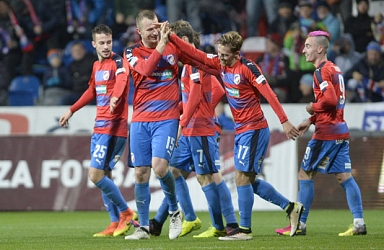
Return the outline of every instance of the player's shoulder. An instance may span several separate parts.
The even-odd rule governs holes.
[[[113,53],[111,57],[111,59],[114,61],[123,59],[122,58],[122,56],[116,53]]]
[[[336,64],[331,61],[326,61],[326,62],[321,64],[316,70],[316,71],[320,71],[323,75],[325,74],[329,74],[342,73],[340,69]]]
[[[143,47],[141,43],[139,43],[141,42],[137,43],[131,46],[126,47],[124,51],[124,54],[127,55],[132,54],[134,52],[140,53],[139,52],[142,48]]]
[[[114,53],[113,53],[110,58],[110,62],[108,64],[112,66],[113,65],[117,66],[115,67],[118,68],[122,68],[123,66],[123,59],[121,55]]]
[[[243,70],[247,70],[251,71],[254,75],[258,75],[257,76],[261,74],[261,71],[258,65],[254,62],[249,59],[245,58],[246,57],[241,57],[239,61]]]

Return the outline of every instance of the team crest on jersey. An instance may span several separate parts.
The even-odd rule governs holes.
[[[234,77],[234,82],[237,86],[240,82],[241,80],[241,78],[239,74],[235,74]]]
[[[109,78],[109,71],[104,71],[103,74],[103,78],[104,80],[108,80]]]
[[[175,65],[175,59],[173,55],[169,55],[167,56],[167,60],[171,65]]]

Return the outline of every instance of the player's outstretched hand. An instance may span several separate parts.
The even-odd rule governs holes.
[[[116,97],[112,97],[110,101],[110,113],[112,114],[114,110],[117,105],[117,103],[119,99]]]
[[[68,110],[67,112],[60,117],[59,122],[60,126],[63,127],[67,127],[69,124],[69,122],[68,122],[70,118],[71,118],[73,114],[71,110]]]
[[[311,125],[311,123],[309,119],[304,120],[302,123],[299,124],[297,128],[299,131],[300,137],[302,137],[307,130],[308,130]]]
[[[287,121],[282,124],[283,125],[283,129],[285,133],[286,134],[288,139],[295,140],[296,137],[299,136],[299,130],[294,126],[293,125],[290,121]]]

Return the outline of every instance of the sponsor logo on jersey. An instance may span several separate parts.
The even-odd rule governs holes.
[[[100,85],[96,86],[96,93],[99,94],[106,94],[107,92],[107,86],[105,85]]]
[[[238,98],[240,96],[239,91],[238,89],[228,88],[226,88],[226,90],[229,96]]]
[[[168,70],[170,69],[162,71],[157,71],[153,72],[151,76],[154,77],[158,78],[160,80],[164,80],[173,78],[172,77],[172,70]]]
[[[175,65],[176,61],[175,63],[175,59],[173,55],[169,55],[167,56],[167,60],[171,65]]]
[[[234,82],[237,86],[240,82],[241,80],[241,78],[239,74],[235,74],[234,77]]]

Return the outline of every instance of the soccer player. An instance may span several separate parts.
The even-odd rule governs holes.
[[[178,144],[174,151],[169,166],[176,180],[176,191],[179,202],[185,214],[185,218],[180,236],[186,235],[192,231],[200,228],[202,224],[199,218],[197,218],[191,201],[188,187],[185,180],[191,171],[195,171],[199,182],[206,197],[212,222],[212,226],[206,231],[193,237],[198,238],[203,238],[224,236],[232,230],[239,227],[235,215],[230,192],[219,171],[220,165],[220,159],[217,142],[218,138],[217,128],[214,117],[215,116],[214,109],[225,93],[217,78],[208,74],[189,65],[184,65],[181,76],[182,100],[182,106],[183,114],[180,121],[181,135],[178,140]],[[196,47],[200,45],[199,35],[188,22],[180,20],[170,25],[171,29],[182,39]],[[151,234],[159,235],[161,231],[161,227],[165,220],[164,212],[166,203],[162,202],[157,214],[152,221],[153,227]],[[226,229],[223,224],[222,215],[224,215],[227,225]]]
[[[257,174],[261,172],[263,159],[265,158],[270,136],[268,125],[260,106],[260,93],[264,96],[271,106],[282,123],[283,129],[288,138],[294,140],[299,135],[299,131],[291,124],[276,96],[265,79],[260,68],[253,62],[241,56],[240,51],[243,41],[240,35],[233,31],[223,34],[218,40],[218,57],[201,52],[168,31],[164,34],[169,36],[170,41],[188,56],[194,56],[193,66],[210,68],[218,76],[222,79],[235,124],[236,133],[234,145],[235,175],[235,181],[237,186],[240,221],[240,228],[233,230],[227,236],[219,237],[219,240],[248,240],[252,239],[251,221],[254,193],[265,199],[279,206],[287,212],[292,226],[297,227],[300,216],[303,210],[302,204],[291,202],[274,189],[268,182],[257,179]],[[290,234],[294,235],[295,229]]]
[[[298,201],[304,204],[305,210],[301,217],[299,226],[296,232],[297,235],[306,235],[306,223],[312,202],[314,198],[314,181],[313,179],[317,172],[330,174],[334,174],[337,180],[346,192],[347,201],[354,218],[353,224],[345,232],[338,234],[340,236],[364,235],[367,233],[366,226],[364,222],[362,200],[360,190],[358,185],[351,174],[351,163],[349,153],[349,131],[346,123],[344,119],[345,95],[345,87],[342,73],[337,65],[327,60],[327,53],[329,46],[329,33],[322,31],[312,31],[307,37],[303,51],[307,62],[311,62],[316,68],[314,75],[314,85],[315,103],[310,102],[306,107],[306,111],[311,115],[310,118],[301,123],[298,127],[301,137],[313,123],[315,126],[315,131],[311,139],[308,143],[298,175],[299,181]],[[275,230],[279,234],[286,235],[288,231],[291,231],[291,225],[286,228]]]
[[[176,239],[182,231],[182,215],[177,203],[175,188],[175,179],[168,167],[168,163],[172,155],[176,142],[180,113],[178,105],[180,99],[178,79],[178,60],[187,63],[189,59],[168,42],[168,36],[160,36],[160,29],[165,29],[165,24],[159,29],[157,17],[153,11],[143,10],[136,17],[137,32],[141,35],[141,42],[127,48],[124,53],[124,57],[129,63],[134,82],[135,90],[133,102],[133,112],[130,130],[130,165],[135,168],[135,198],[139,215],[140,225],[133,234],[124,238],[130,240],[149,239],[149,213],[150,193],[149,180],[152,168],[159,179],[169,207],[170,220],[169,239]]]
[[[107,26],[102,24],[95,27],[92,31],[92,45],[96,49],[98,60],[93,65],[93,69],[88,88],[76,103],[75,102],[63,116],[59,119],[60,126],[68,127],[68,122],[74,113],[89,103],[96,98],[97,102],[97,110],[95,126],[91,141],[91,161],[89,171],[89,178],[102,192],[102,198],[107,211],[109,212],[111,223],[104,231],[94,234],[95,237],[113,236],[117,236],[125,233],[131,227],[130,220],[137,218],[137,214],[128,206],[119,189],[113,181],[111,173],[116,163],[119,159],[124,149],[126,143],[128,131],[128,114],[127,95],[129,86],[127,81],[129,73],[128,63],[120,56],[112,51],[112,30]]]

